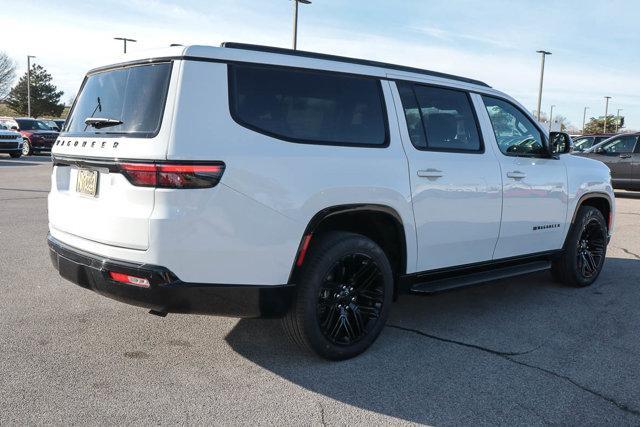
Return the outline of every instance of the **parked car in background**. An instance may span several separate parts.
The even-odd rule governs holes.
[[[577,152],[583,152],[586,150],[615,135],[616,134],[603,134],[585,135],[573,137],[573,144],[572,151]]]
[[[53,123],[54,121],[57,125],[59,130],[62,131],[63,128],[66,120],[64,119],[53,119]]]
[[[640,144],[638,141],[640,137],[640,133],[633,133],[616,135],[590,148],[587,152],[579,153],[573,153],[579,156],[592,158],[603,162],[610,168],[612,177],[612,183],[615,188],[636,191],[640,191]]]
[[[2,125],[8,129],[11,130],[16,130],[18,129],[18,125],[14,118],[10,117],[0,117],[0,125]]]
[[[60,132],[61,128],[60,127],[56,121],[51,119],[38,119],[47,125],[50,129],[56,131],[56,132]]]
[[[18,126],[18,131],[22,134],[23,140],[22,155],[26,156],[41,151],[50,151],[55,141],[58,136],[59,132],[51,130],[43,121],[30,118],[16,118],[15,120]]]
[[[0,153],[9,154],[11,158],[19,158],[22,154],[22,148],[23,140],[21,134],[15,131],[10,129],[4,124],[0,124]]]

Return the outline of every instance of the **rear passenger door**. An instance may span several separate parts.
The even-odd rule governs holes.
[[[494,259],[500,259],[560,249],[563,245],[565,234],[568,196],[566,168],[561,158],[548,156],[545,146],[545,137],[538,126],[516,105],[506,100],[482,95],[485,110],[482,114],[488,121],[488,126],[493,129],[495,150],[499,160],[502,173],[503,191],[502,219],[499,239],[495,250]]]
[[[396,102],[403,143],[408,158],[412,199],[417,232],[418,252],[417,266],[418,272],[491,260],[499,232],[501,203],[501,185],[499,165],[493,153],[485,151],[472,100],[466,91],[398,81],[396,85],[398,92]]]

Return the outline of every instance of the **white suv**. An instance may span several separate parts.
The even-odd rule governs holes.
[[[428,293],[546,269],[567,285],[589,286],[601,272],[614,218],[614,198],[608,168],[601,162],[569,155],[570,140],[567,134],[552,133],[550,138],[519,103],[479,81],[396,65],[259,46],[226,43],[221,47],[182,46],[88,72],[64,130],[53,147],[54,164],[49,199],[50,246],[53,263],[65,279],[109,297],[151,309],[152,313],[205,313],[243,317],[282,316],[285,329],[298,344],[328,359],[344,359],[358,354],[372,344],[385,324],[393,300],[402,292]]]

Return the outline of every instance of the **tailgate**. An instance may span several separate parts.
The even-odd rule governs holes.
[[[79,165],[58,163],[53,167],[51,192],[49,196],[49,221],[52,228],[89,240],[109,245],[133,249],[146,250],[149,245],[149,221],[154,205],[154,188],[133,186],[121,173],[110,172],[108,166],[87,164]],[[95,177],[95,195],[91,194],[91,181]]]

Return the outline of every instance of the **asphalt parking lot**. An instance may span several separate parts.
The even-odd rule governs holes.
[[[144,310],[112,301],[61,280],[50,264],[45,238],[47,233],[46,201],[51,164],[45,155],[13,160],[0,154],[0,424],[284,424],[288,425],[421,423],[437,425],[486,424],[640,425],[640,194],[618,193],[617,228],[601,278],[587,289],[568,289],[551,281],[548,272],[429,297],[407,296],[394,305],[390,322],[374,346],[362,356],[345,362],[329,363],[301,353],[283,337],[278,321],[249,320],[187,315],[151,316]]]

